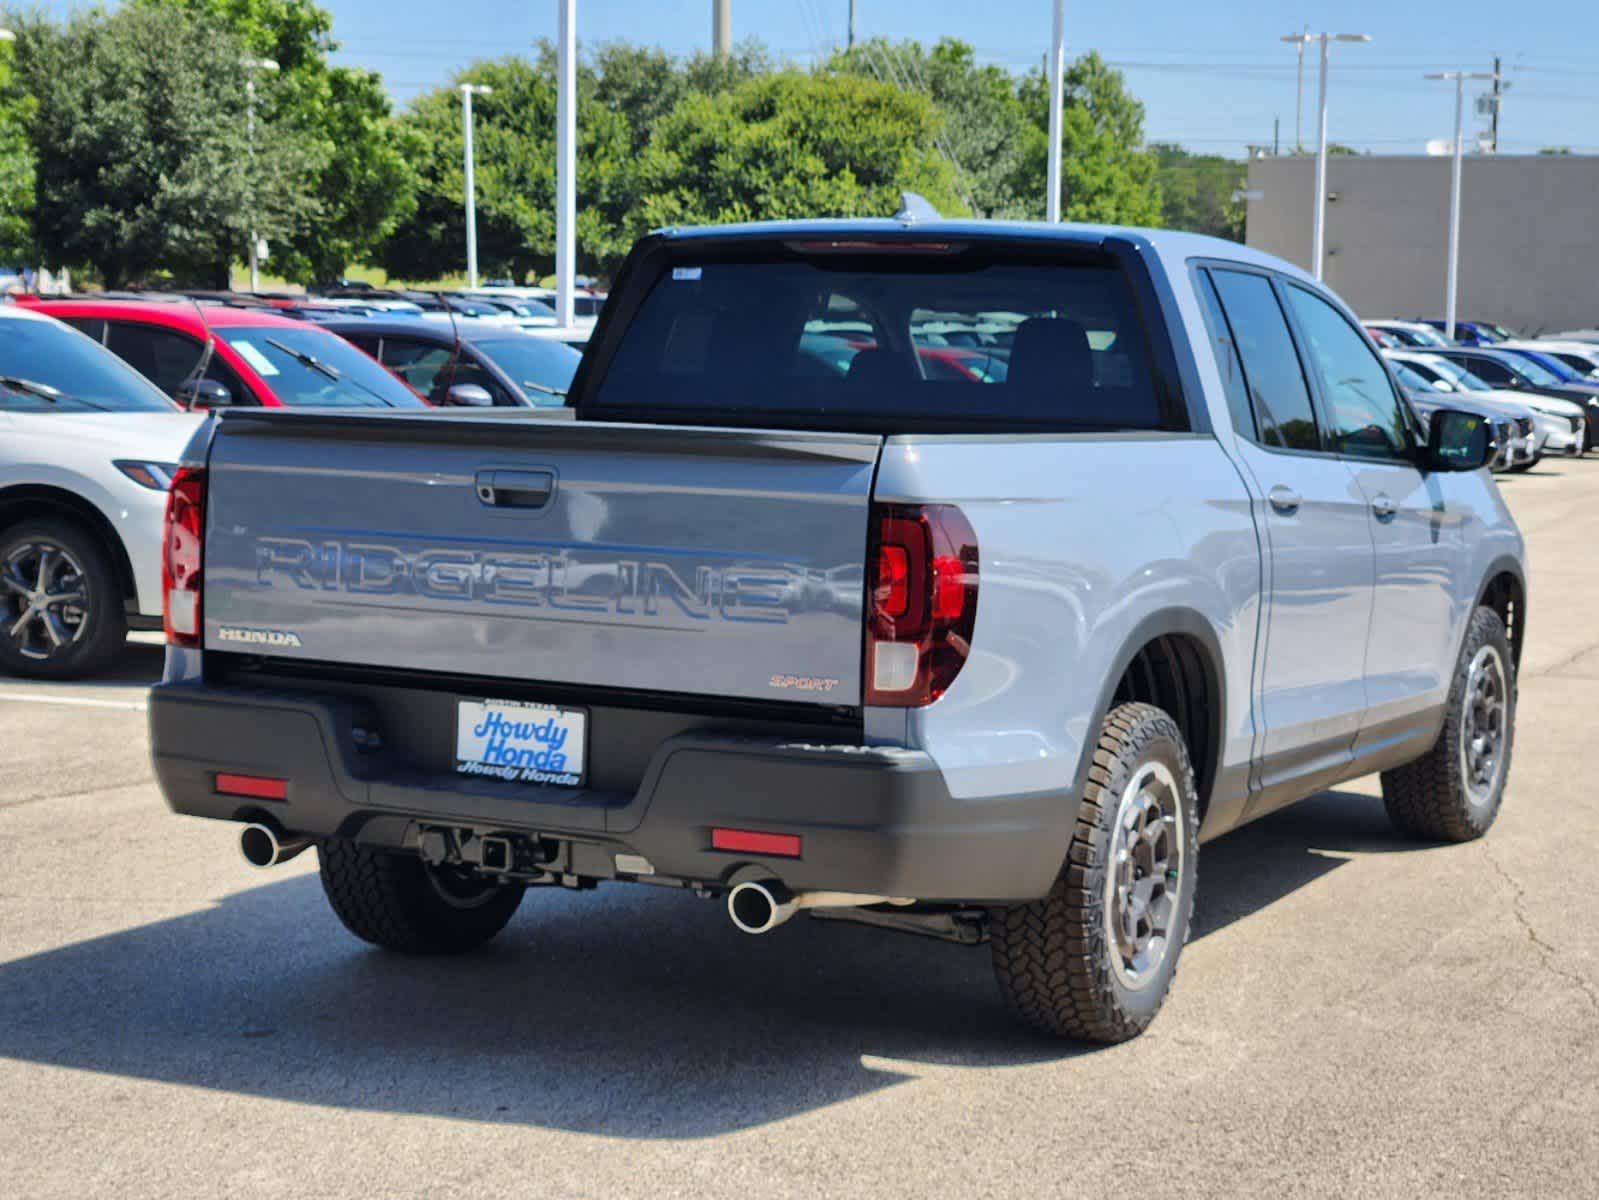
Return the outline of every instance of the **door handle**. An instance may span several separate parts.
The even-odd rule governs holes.
[[[1269,490],[1268,499],[1272,507],[1278,512],[1285,515],[1291,515],[1297,512],[1302,502],[1301,496],[1293,490],[1283,485],[1276,485]]]
[[[555,472],[548,470],[488,470],[478,472],[475,478],[475,489],[480,502],[491,507],[502,508],[540,509],[548,504],[555,489]]]
[[[1371,507],[1374,515],[1380,521],[1385,521],[1394,517],[1397,511],[1397,503],[1385,494],[1379,494],[1371,501]]]

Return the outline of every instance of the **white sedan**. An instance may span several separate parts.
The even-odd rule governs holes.
[[[94,672],[118,653],[130,627],[160,627],[162,523],[168,483],[183,450],[206,417],[181,411],[144,377],[88,337],[51,318],[8,304],[0,305],[0,673],[60,679]]]

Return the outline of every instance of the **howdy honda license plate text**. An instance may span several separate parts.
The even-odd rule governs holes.
[[[456,770],[460,773],[526,783],[578,786],[583,782],[586,735],[585,711],[519,702],[490,700],[458,702]]]

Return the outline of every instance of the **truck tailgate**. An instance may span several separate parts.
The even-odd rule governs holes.
[[[230,412],[221,419],[210,451],[204,569],[205,648],[329,663],[635,690],[851,706],[860,703],[864,566],[871,485],[881,441],[877,435],[724,430],[438,414]]]

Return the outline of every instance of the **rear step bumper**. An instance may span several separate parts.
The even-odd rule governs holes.
[[[514,784],[409,768],[384,751],[364,754],[357,742],[369,715],[359,701],[323,694],[174,683],[154,687],[148,709],[154,768],[170,808],[181,814],[248,822],[266,817],[283,829],[316,837],[343,836],[394,848],[415,848],[421,825],[452,825],[554,838],[572,844],[574,872],[613,878],[615,855],[643,856],[658,877],[721,884],[742,867],[756,864],[792,888],[862,892],[940,901],[998,902],[1034,899],[1047,893],[1065,856],[1072,808],[1064,792],[958,799],[951,796],[936,763],[922,751],[882,747],[800,745],[767,739],[694,733],[668,738],[658,746],[636,791],[628,794]],[[711,829],[717,827],[796,835],[803,841],[799,859],[711,849]],[[249,799],[217,792],[217,774],[256,775],[288,780],[284,800]]]

